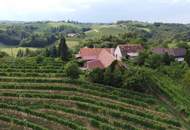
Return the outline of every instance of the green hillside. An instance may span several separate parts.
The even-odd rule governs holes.
[[[59,21],[55,22],[51,21],[44,21],[40,22],[0,22],[0,43],[7,46],[32,47],[47,47],[55,43],[60,38],[60,34],[63,34],[66,38],[69,33],[77,34],[76,36],[69,38],[72,41],[79,41],[83,44],[79,44],[82,46],[87,46],[82,43],[86,43],[90,38],[91,42],[87,45],[97,43],[98,46],[105,46],[103,42],[109,42],[112,48],[118,44],[129,42],[136,43],[141,43],[149,47],[156,46],[174,47],[179,46],[184,46],[190,42],[190,38],[189,36],[190,32],[190,28],[188,24],[180,24],[158,23],[151,23],[131,21],[120,21],[113,23],[83,23],[71,21]],[[115,37],[114,40],[109,38],[110,36]]]
[[[67,34],[72,33],[82,36],[84,32],[89,30],[90,29],[90,25],[88,24],[79,23],[70,21],[66,22],[65,21],[55,22],[48,21],[44,21],[42,22],[0,22],[0,41],[1,45],[5,46],[16,47],[14,46],[21,47],[36,47],[40,48],[47,47],[50,45],[54,44],[57,40],[59,40],[60,35],[67,36]]]
[[[33,59],[1,59],[0,72],[0,125],[1,123],[0,129],[29,130],[29,129],[40,130],[88,130],[162,130],[183,130],[185,128],[177,116],[173,113],[168,108],[155,94],[145,94],[122,89],[115,88],[86,82],[87,81],[75,80],[70,80],[65,77],[64,68],[64,63],[57,61],[52,61],[52,59],[42,61],[38,63]]]

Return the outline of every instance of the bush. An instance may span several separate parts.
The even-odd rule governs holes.
[[[71,79],[75,79],[79,78],[80,72],[80,70],[78,64],[72,61],[68,63],[67,63],[65,67],[65,72],[66,76],[70,77]]]
[[[123,83],[123,87],[128,89],[131,90],[145,93],[146,91],[147,93],[150,92],[149,86],[153,85],[152,84],[152,81],[150,77],[151,77],[152,74],[148,69],[144,68],[130,68],[126,73],[125,78]]]
[[[4,52],[0,52],[0,58],[2,58],[8,56],[8,54]]]
[[[186,86],[190,86],[190,70],[189,70],[184,74],[183,79],[183,81]]]
[[[99,69],[92,70],[88,75],[88,79],[92,82],[97,83],[101,83],[107,85],[118,87],[121,87],[123,79],[123,76],[122,76],[124,72],[123,66],[117,61],[116,61],[111,64],[113,65],[111,65],[107,68],[103,70]]]
[[[98,68],[93,70],[88,74],[88,78],[91,82],[98,83],[103,83],[104,75],[103,76],[104,70]]]

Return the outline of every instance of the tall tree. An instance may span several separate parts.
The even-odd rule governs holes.
[[[56,56],[57,58],[57,50],[56,46],[54,46],[50,48],[50,56],[55,58]]]
[[[67,60],[69,56],[69,50],[67,45],[66,42],[65,38],[62,36],[60,42],[58,50],[59,51],[59,55],[63,60]]]
[[[190,67],[190,50],[188,48],[185,58],[185,60]]]

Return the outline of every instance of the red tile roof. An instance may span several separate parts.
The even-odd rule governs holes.
[[[123,45],[119,45],[119,47],[121,51],[122,55],[127,55],[127,53],[136,53],[140,52],[144,50],[143,46],[139,44],[125,44]]]
[[[107,67],[112,64],[112,63],[115,59],[114,54],[114,49],[112,48],[81,48],[80,51],[80,57],[84,60],[88,62],[85,63],[85,67],[88,69],[102,68],[100,69],[102,69]]]
[[[99,54],[98,60],[101,61],[102,65],[103,63],[104,68],[105,68],[111,65],[113,61],[115,61],[116,58],[112,55],[114,54],[111,54],[105,50],[103,50],[102,52],[101,50],[100,56]]]
[[[90,69],[100,68],[101,69],[105,68],[101,62],[102,61],[97,60],[93,60],[91,61],[87,61],[85,64],[85,68]]]
[[[168,53],[168,55],[176,57],[184,57],[186,54],[186,49],[184,48],[153,48],[152,51],[153,52],[157,54],[163,54]]]
[[[97,59],[102,50],[105,50],[112,54],[114,53],[114,48],[81,48],[79,53],[81,58],[84,60],[93,60]]]

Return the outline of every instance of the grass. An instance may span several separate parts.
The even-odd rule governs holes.
[[[25,50],[28,48],[24,47],[11,47],[3,46],[5,47],[0,47],[0,51],[5,52],[10,56],[15,57],[16,57],[17,54],[19,50]],[[34,50],[32,51],[39,49],[37,48],[29,48],[27,49]]]
[[[75,40],[68,40],[67,43],[68,47],[72,49],[73,49],[77,46],[79,45],[79,41]]]
[[[94,25],[93,27],[92,25],[92,29],[93,30],[86,32],[87,37],[99,37],[105,35],[116,35],[118,34],[127,32],[127,28],[116,25]]]

